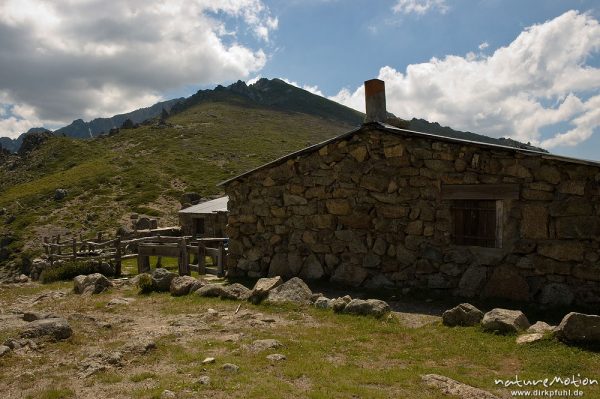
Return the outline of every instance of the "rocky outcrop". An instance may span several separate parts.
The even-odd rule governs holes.
[[[480,323],[484,315],[481,311],[474,306],[468,303],[464,303],[446,311],[442,315],[442,320],[444,325],[451,326],[472,326],[476,325]]]
[[[600,316],[571,312],[564,317],[559,325],[556,329],[556,335],[562,342],[581,344],[600,344]]]
[[[517,333],[527,329],[530,325],[525,315],[521,311],[496,308],[484,314],[484,316],[481,323],[484,330],[489,331],[493,331],[503,333]]]
[[[21,145],[17,153],[22,156],[26,155],[38,148],[53,135],[50,131],[44,129],[43,131],[37,131],[28,133],[24,135]]]

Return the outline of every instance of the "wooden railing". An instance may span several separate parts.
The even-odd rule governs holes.
[[[174,257],[178,259],[179,275],[189,275],[192,270],[204,275],[208,272],[223,276],[226,262],[226,238],[194,238],[190,236],[179,237],[161,236],[153,236],[122,240],[120,236],[103,241],[102,234],[98,234],[97,239],[78,241],[74,238],[61,242],[60,235],[50,238],[44,237],[43,247],[51,266],[58,260],[84,260],[102,262],[110,262],[114,265],[116,277],[121,275],[122,261],[126,259],[137,258],[138,273],[146,272],[150,270],[149,256],[168,257]],[[207,270],[205,262],[205,256],[211,257],[216,265],[216,270]],[[195,255],[198,260],[197,264],[190,264],[190,255]]]

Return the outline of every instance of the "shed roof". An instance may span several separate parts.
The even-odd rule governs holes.
[[[228,196],[224,196],[216,199],[197,204],[181,210],[180,209],[179,213],[188,214],[206,214],[220,212],[227,212]]]
[[[468,144],[491,149],[499,149],[536,156],[546,159],[550,159],[565,162],[600,167],[600,162],[556,155],[545,152],[496,144],[475,141],[456,138],[421,132],[398,128],[394,126],[378,122],[370,122],[362,125],[352,130],[319,143],[291,153],[234,177],[219,183],[218,186],[226,185],[229,183],[260,170],[280,164],[290,159],[316,151],[330,143],[345,139],[359,132],[369,130],[376,130],[392,134],[403,136],[421,137],[440,141],[464,144]]]

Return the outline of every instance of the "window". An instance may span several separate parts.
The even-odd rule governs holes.
[[[492,248],[501,246],[500,239],[498,217],[498,209],[501,205],[502,201],[488,200],[453,200],[452,207],[454,230],[453,239],[455,244],[460,245],[488,247]]]
[[[503,208],[506,201],[510,208],[510,201],[518,199],[520,188],[518,184],[475,184],[471,185],[441,185],[441,199],[450,201],[453,223],[453,242],[458,245],[467,245],[496,248],[502,248],[503,224]]]
[[[205,223],[204,218],[195,218],[194,221],[194,229],[193,234],[194,236],[199,235],[203,235],[205,232]]]

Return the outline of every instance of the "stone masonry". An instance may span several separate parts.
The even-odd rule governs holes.
[[[572,162],[533,152],[441,139],[399,130],[395,132],[378,124],[365,124],[361,129],[291,158],[274,163],[226,183],[229,213],[227,234],[230,239],[228,265],[229,275],[301,277],[307,279],[323,279],[354,286],[423,288],[466,297],[495,297],[523,301],[535,301],[549,305],[599,305],[600,299],[600,167],[587,163]],[[443,185],[501,184],[518,184],[518,199],[502,199],[502,249],[453,245],[452,201],[441,196]]]

